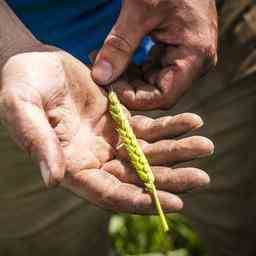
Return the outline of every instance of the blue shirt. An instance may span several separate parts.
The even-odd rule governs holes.
[[[121,6],[121,0],[95,0],[91,1],[85,0],[29,0],[7,0],[9,5],[21,20],[35,36],[38,39],[42,42],[62,48],[85,63],[89,63],[88,55],[93,51],[99,49],[108,33],[111,29],[119,14]],[[145,57],[147,50],[146,45],[149,39],[145,39],[140,48],[135,59],[137,62]]]

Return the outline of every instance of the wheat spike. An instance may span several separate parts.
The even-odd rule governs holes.
[[[109,105],[109,111],[112,117],[115,122],[117,127],[116,129],[128,153],[131,162],[137,173],[137,174],[145,186],[147,191],[150,192],[153,196],[158,213],[160,217],[162,226],[164,231],[168,231],[169,229],[168,225],[159,200],[154,182],[154,177],[150,166],[147,159],[144,154],[129,123],[129,122],[124,113],[121,105],[115,93],[111,89],[108,93]]]

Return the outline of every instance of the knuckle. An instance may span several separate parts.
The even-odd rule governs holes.
[[[126,55],[131,53],[133,49],[131,44],[124,38],[120,35],[116,34],[113,34],[109,35],[105,42],[105,45],[108,47],[113,49],[113,51],[116,51],[121,52]]]

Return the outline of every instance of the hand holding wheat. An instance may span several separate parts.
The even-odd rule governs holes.
[[[89,68],[67,53],[60,51],[25,53],[12,58],[6,65],[2,73],[2,77],[0,104],[0,118],[6,128],[15,139],[22,147],[27,146],[29,152],[37,150],[40,156],[38,160],[48,159],[53,169],[54,174],[58,174],[59,165],[66,170],[67,174],[61,184],[79,196],[100,207],[117,212],[143,214],[152,214],[154,207],[153,201],[149,194],[144,192],[142,185],[131,166],[127,162],[127,154],[123,155],[117,144],[118,136],[113,130],[115,124],[108,111],[108,99],[102,90],[92,81]],[[182,209],[182,201],[175,193],[181,192],[207,184],[209,180],[208,175],[201,170],[194,168],[170,168],[174,163],[181,162],[211,154],[213,145],[204,137],[195,136],[175,140],[176,137],[186,133],[202,125],[202,120],[195,114],[188,113],[171,117],[167,116],[155,120],[142,115],[134,116],[129,119],[136,136],[144,143],[143,151],[148,160],[154,175],[160,201],[163,208],[166,213]],[[34,67],[31,74],[30,66]]]

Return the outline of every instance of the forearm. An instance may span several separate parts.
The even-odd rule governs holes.
[[[4,0],[0,0],[0,70],[3,65],[11,56],[24,52],[31,51],[31,49],[35,48],[40,44],[32,34],[19,19],[15,14],[9,7]]]

